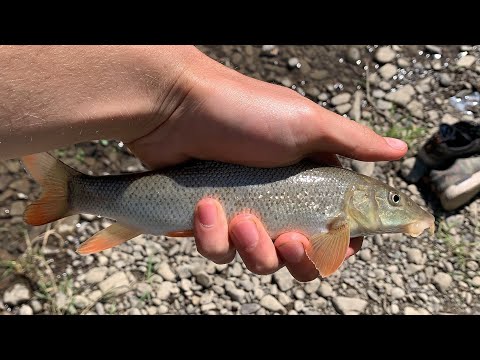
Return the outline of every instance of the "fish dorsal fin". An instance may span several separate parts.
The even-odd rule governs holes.
[[[342,264],[346,255],[350,240],[350,231],[348,223],[345,220],[340,222],[336,222],[326,233],[316,234],[310,237],[310,245],[306,252],[310,260],[311,260],[322,277],[327,277],[335,272]]]
[[[99,252],[119,245],[137,236],[142,234],[140,231],[118,223],[115,223],[101,231],[96,234],[86,241],[77,249],[77,253],[82,255],[86,255]]]

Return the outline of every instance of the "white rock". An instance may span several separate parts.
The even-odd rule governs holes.
[[[386,63],[390,62],[394,60],[396,56],[396,52],[392,49],[388,47],[384,46],[377,49],[377,50],[374,57],[377,62],[382,63]]]
[[[157,273],[165,280],[170,281],[170,282],[175,281],[176,277],[175,273],[172,271],[168,263],[166,262],[162,262],[160,263],[159,263],[156,269]]]
[[[449,114],[446,114],[442,117],[441,122],[450,125],[452,125],[458,122],[458,119],[453,116]]]
[[[334,106],[336,106],[348,103],[349,102],[351,98],[351,94],[347,93],[342,93],[335,96],[331,99],[331,104]]]
[[[19,310],[19,315],[33,315],[33,309],[28,305],[25,304],[21,306]]]
[[[408,84],[398,89],[397,91],[388,93],[385,97],[385,99],[394,103],[401,106],[405,106],[411,101],[412,97],[415,93],[415,92],[414,88],[410,85]]]
[[[407,250],[407,258],[410,263],[414,263],[415,264],[420,265],[424,264],[424,260],[425,260],[421,251],[422,250],[420,250],[416,248],[412,248]]]
[[[404,313],[406,315],[428,315],[430,314],[427,310],[422,308],[416,309],[412,307],[408,306],[406,308],[405,306]]]
[[[286,313],[286,309],[285,308],[276,298],[271,295],[266,295],[261,299],[260,304],[262,307],[270,311],[277,312],[284,314]]]
[[[412,100],[407,106],[407,110],[415,117],[419,119],[423,119],[424,117],[423,109],[423,105],[419,102],[415,100]]]
[[[459,67],[463,67],[468,68],[472,66],[475,63],[476,59],[474,56],[470,55],[466,55],[459,59],[457,61],[456,65]]]
[[[129,290],[129,282],[127,276],[124,272],[117,272],[112,275],[98,284],[99,288],[102,292],[104,294],[110,291],[114,294],[117,295],[123,294]]]
[[[395,299],[401,299],[405,297],[405,292],[402,288],[398,287],[396,287],[392,289],[391,294],[392,298]]]
[[[445,292],[451,285],[453,280],[450,274],[439,272],[433,277],[433,283],[438,290],[442,292]]]
[[[85,282],[88,284],[95,284],[100,282],[104,280],[107,274],[108,270],[106,267],[97,267],[89,270],[85,275]]]
[[[333,289],[331,285],[327,282],[322,282],[320,286],[317,291],[317,293],[321,296],[325,298],[330,297],[333,295]]]
[[[391,64],[384,64],[378,71],[380,75],[381,75],[383,79],[387,80],[391,79],[394,75],[396,75],[398,69],[395,65]]]
[[[364,312],[368,304],[368,302],[362,299],[358,298],[352,298],[339,296],[333,299],[333,304],[338,311],[342,314],[349,315],[355,315],[360,314]]]
[[[12,288],[6,291],[5,292],[3,296],[3,302],[7,304],[15,306],[30,299],[30,292],[28,288],[24,285],[22,284],[15,284]]]

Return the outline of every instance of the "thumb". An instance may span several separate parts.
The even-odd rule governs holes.
[[[317,117],[310,123],[314,128],[310,134],[313,134],[311,141],[311,145],[314,152],[326,151],[362,161],[377,161],[398,160],[406,154],[408,147],[404,141],[398,139],[380,136],[371,129],[365,126],[336,114],[323,108],[319,108]]]

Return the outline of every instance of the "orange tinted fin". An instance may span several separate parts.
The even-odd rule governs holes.
[[[86,241],[77,249],[77,253],[82,255],[86,255],[99,252],[119,245],[129,240],[142,234],[142,232],[132,228],[116,223],[115,223],[101,231],[96,234]]]
[[[313,263],[322,277],[327,277],[335,272],[343,263],[350,241],[350,232],[348,222],[339,222],[326,233],[318,234],[311,237],[310,240],[311,246],[309,246],[306,252],[308,257]]]
[[[166,233],[165,235],[169,237],[193,237],[194,235],[194,231],[192,230],[184,230],[182,231],[174,231]]]
[[[70,215],[68,204],[68,185],[70,178],[80,173],[64,164],[47,153],[40,153],[22,157],[22,161],[30,175],[38,182],[42,189],[42,193],[39,199],[28,206],[24,214],[24,220],[27,224],[38,226],[57,220]]]

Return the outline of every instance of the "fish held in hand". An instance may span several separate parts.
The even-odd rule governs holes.
[[[321,166],[306,160],[290,166],[274,168],[258,168],[208,161],[197,161],[162,170],[139,173],[103,176],[88,176],[73,169],[46,153],[24,156],[22,160],[30,174],[42,187],[41,197],[26,208],[24,216],[25,222],[32,225],[42,225],[78,213],[86,213],[99,215],[116,220],[114,224],[91,237],[78,248],[78,253],[85,255],[111,248],[142,234],[192,236],[193,214],[196,203],[206,196],[215,197],[221,202],[229,219],[242,212],[248,210],[259,216],[273,240],[284,232],[297,231],[307,235],[311,244],[304,250],[323,278],[333,274],[343,263],[351,237],[388,233],[404,233],[416,237],[428,228],[432,235],[435,229],[434,217],[401,192],[380,181],[343,168]]]

